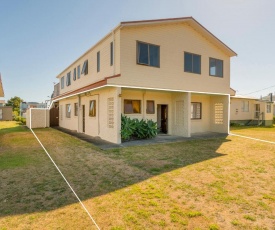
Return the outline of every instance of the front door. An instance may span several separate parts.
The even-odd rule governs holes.
[[[255,104],[255,118],[259,118],[260,116],[260,104]]]
[[[159,105],[159,109],[158,110],[160,114],[158,116],[160,120],[160,132],[163,133],[167,134],[168,130],[168,105]]]
[[[85,105],[82,105],[82,122],[83,120],[82,125],[82,130],[84,134],[85,132]]]

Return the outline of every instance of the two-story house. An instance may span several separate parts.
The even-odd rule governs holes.
[[[101,40],[70,65],[57,76],[60,84],[60,94],[52,99],[59,108],[59,126],[72,130],[85,133],[92,136],[97,136],[114,143],[120,143],[121,114],[140,119],[151,119],[157,122],[161,132],[169,134],[190,137],[193,133],[208,132],[229,133],[230,77],[230,57],[236,56],[235,52],[228,47],[192,17],[176,18],[155,20],[122,22]]]

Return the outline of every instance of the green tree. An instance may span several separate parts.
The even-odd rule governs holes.
[[[20,103],[23,102],[23,99],[19,98],[21,97],[16,96],[14,97],[13,97],[7,101],[6,105],[8,106],[12,106],[13,107],[13,111],[17,111],[15,112],[19,113],[20,107]]]

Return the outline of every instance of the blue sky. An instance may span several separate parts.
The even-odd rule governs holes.
[[[135,0],[100,1],[86,0],[0,0],[0,70],[3,82],[6,100],[14,96],[19,96],[26,101],[46,101],[53,91],[53,82],[57,82],[56,76],[65,68],[105,35],[121,21],[153,19],[192,16],[239,55],[231,59],[231,87],[236,89],[238,94],[246,94],[266,88],[271,88],[248,95],[253,96],[265,95],[275,90],[275,1],[271,0]]]

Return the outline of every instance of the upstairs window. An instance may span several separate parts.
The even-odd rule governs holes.
[[[199,55],[186,52],[184,52],[184,71],[187,72],[199,74],[201,74],[201,56]]]
[[[78,65],[77,68],[77,78],[79,79],[81,74],[80,67],[80,65]]]
[[[61,79],[61,89],[64,89],[64,75]]]
[[[139,100],[124,100],[124,113],[127,114],[140,114],[141,112],[141,101]]]
[[[113,66],[113,42],[111,42],[110,45],[110,66]]]
[[[76,79],[76,68],[74,68],[73,77],[74,82]]]
[[[87,75],[88,73],[88,60],[86,60],[83,65],[82,69],[81,74]]]
[[[201,103],[197,102],[192,102],[191,105],[191,119],[201,119]]]
[[[96,100],[92,100],[90,101],[89,112],[89,116],[91,117],[95,117],[96,115]]]
[[[71,105],[70,104],[66,104],[66,117],[69,118],[71,117]]]
[[[223,77],[223,61],[218,59],[212,58],[210,58],[209,61],[209,72],[210,76]]]
[[[97,54],[97,72],[100,72],[100,51],[98,51]]]
[[[66,85],[67,86],[71,85],[71,72],[69,72],[68,74],[67,72]]]
[[[139,42],[137,42],[137,63],[143,65],[151,66],[156,67],[160,67],[160,47],[156,45]]]

